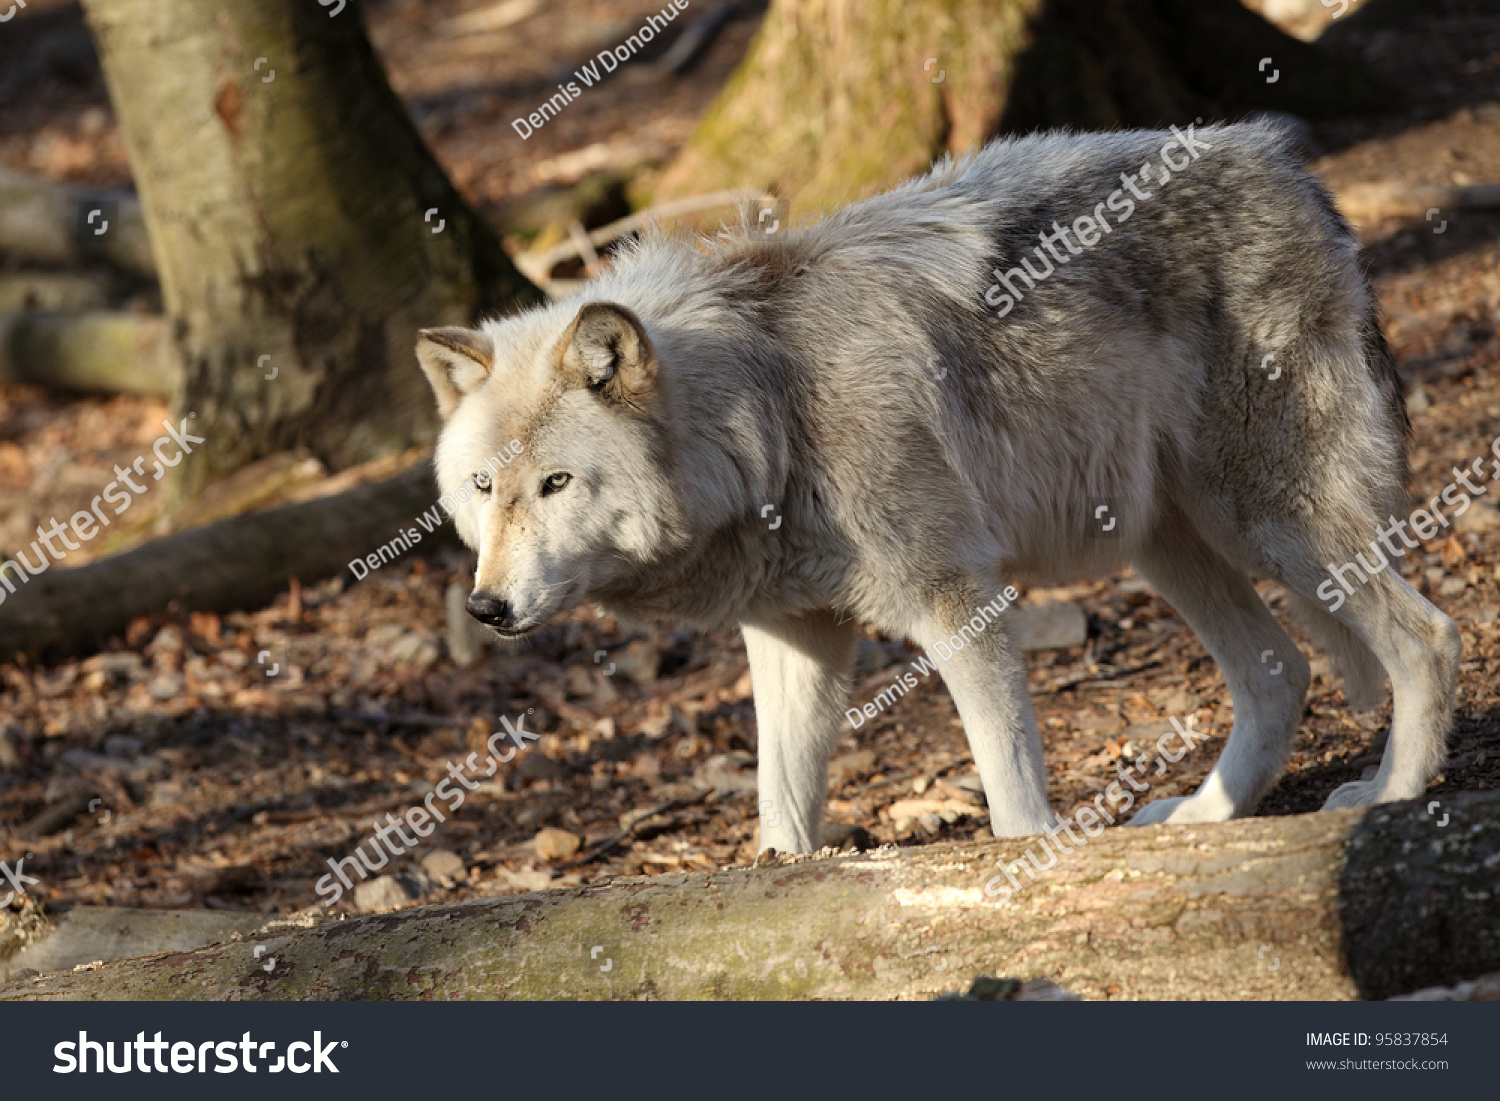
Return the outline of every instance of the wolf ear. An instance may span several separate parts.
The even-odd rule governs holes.
[[[417,358],[434,391],[441,416],[446,420],[458,405],[463,396],[476,390],[488,379],[493,363],[493,344],[488,334],[483,331],[450,326],[419,331],[416,349]]]
[[[656,379],[656,361],[649,338],[636,315],[622,306],[605,302],[591,302],[582,306],[564,338],[559,367],[568,381],[601,394],[607,400],[643,412]]]

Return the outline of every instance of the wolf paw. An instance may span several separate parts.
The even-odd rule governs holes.
[[[1355,781],[1340,785],[1328,798],[1323,805],[1323,809],[1332,809],[1365,806],[1392,800],[1394,796],[1386,794],[1383,785],[1375,781]]]
[[[1226,821],[1234,816],[1229,808],[1222,807],[1198,796],[1161,799],[1153,802],[1134,815],[1126,824],[1132,826],[1169,823],[1174,824],[1188,824]]]

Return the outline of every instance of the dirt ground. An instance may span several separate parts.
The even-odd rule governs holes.
[[[314,881],[370,835],[375,819],[413,807],[508,718],[543,736],[468,793],[462,808],[393,868],[399,889],[371,905],[443,901],[628,875],[743,865],[756,851],[755,726],[744,647],[733,633],[697,634],[668,624],[624,625],[585,609],[550,627],[529,647],[459,669],[445,644],[444,590],[468,579],[466,556],[407,556],[356,583],[351,575],[287,592],[272,607],[221,617],[161,611],[94,656],[44,667],[0,663],[0,861],[24,857],[46,903],[287,911],[318,907]],[[486,210],[603,168],[622,169],[675,151],[746,48],[755,20],[734,22],[685,78],[627,74],[611,93],[583,97],[523,143],[509,126],[583,58],[620,39],[660,6],[649,2],[394,0],[369,6],[371,33],[422,130],[463,191]],[[1232,713],[1221,673],[1168,605],[1129,574],[1024,594],[1023,603],[1072,600],[1088,613],[1086,645],[1028,654],[1030,688],[1045,734],[1053,806],[1061,813],[1094,796],[1178,718],[1212,737],[1152,782],[1151,798],[1191,793],[1221,751]],[[1440,211],[1435,218],[1365,226],[1366,256],[1410,399],[1412,498],[1433,497],[1500,435],[1500,214]],[[1340,34],[1340,43],[1410,89],[1400,114],[1314,128],[1308,153],[1334,189],[1358,183],[1500,183],[1500,16],[1491,5],[1434,0],[1407,24]],[[984,837],[987,820],[956,711],[936,677],[844,737],[831,768],[829,816],[853,844]],[[0,165],[59,179],[124,185],[129,165],[75,4],[36,0],[0,39]],[[159,435],[164,405],[139,397],[68,399],[27,387],[0,387],[0,548],[15,551],[39,523],[71,513]],[[1500,701],[1493,688],[1499,655],[1500,513],[1482,496],[1449,534],[1402,560],[1403,573],[1462,627],[1464,655],[1451,757],[1430,798],[1500,783]],[[1311,812],[1336,785],[1372,772],[1390,710],[1352,716],[1319,657],[1293,760],[1259,814]],[[868,702],[915,657],[899,642],[866,639],[850,705]]]

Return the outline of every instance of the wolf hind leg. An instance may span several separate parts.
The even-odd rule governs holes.
[[[1312,618],[1315,638],[1334,644],[1333,659],[1346,665],[1346,692],[1353,707],[1373,702],[1382,684],[1377,664],[1390,679],[1393,691],[1393,718],[1382,761],[1373,780],[1346,783],[1332,793],[1324,808],[1361,806],[1419,796],[1441,767],[1452,722],[1462,641],[1455,623],[1408,585],[1390,561],[1406,552],[1391,541],[1391,531],[1382,542],[1393,551],[1390,557],[1372,539],[1381,526],[1380,515],[1393,510],[1359,506],[1326,487],[1319,493],[1315,487],[1308,521],[1268,527],[1251,548],[1270,576],[1298,596],[1293,609],[1306,612],[1317,598],[1321,603]],[[1318,619],[1334,621],[1342,630],[1334,633]],[[1352,660],[1355,673],[1347,675]]]
[[[1249,815],[1278,776],[1289,755],[1310,681],[1310,665],[1268,611],[1246,575],[1211,547],[1179,512],[1169,510],[1145,544],[1137,552],[1133,563],[1156,591],[1184,617],[1221,669],[1230,690],[1234,713],[1233,727],[1221,756],[1194,796],[1156,800],[1141,810],[1129,824],[1213,822]]]
[[[1342,680],[1345,698],[1350,708],[1357,711],[1370,710],[1380,705],[1383,700],[1387,677],[1380,661],[1354,630],[1320,603],[1288,587],[1285,591],[1289,608],[1311,637],[1314,647],[1328,657],[1333,670]]]
[[[1348,592],[1334,614],[1356,633],[1380,661],[1391,679],[1393,691],[1392,723],[1381,763],[1373,780],[1348,782],[1336,789],[1324,804],[1325,809],[1359,806],[1419,797],[1442,766],[1452,722],[1461,649],[1460,633],[1451,619],[1425,599],[1392,569],[1385,567]]]

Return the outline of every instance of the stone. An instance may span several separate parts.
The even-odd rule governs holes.
[[[501,868],[498,873],[504,883],[514,890],[525,892],[531,892],[545,890],[551,886],[552,878],[548,871],[537,869],[525,869],[516,871]]]
[[[153,678],[149,686],[148,691],[152,698],[161,701],[169,700],[180,696],[185,688],[185,679],[181,673],[163,673]]]
[[[661,652],[650,640],[638,639],[630,643],[616,655],[611,655],[617,671],[639,685],[646,686],[657,679],[661,665]]]
[[[1461,577],[1448,577],[1441,581],[1438,591],[1441,596],[1451,596],[1461,594],[1468,587],[1465,579]]]
[[[389,623],[375,626],[365,634],[365,643],[376,648],[390,645],[407,633],[406,629],[401,625],[396,623]]]
[[[1034,651],[1061,649],[1085,645],[1088,629],[1086,614],[1075,604],[1059,601],[1050,601],[1041,605],[1017,607],[1014,612],[1013,628],[1021,650]]]
[[[748,793],[753,793],[758,789],[755,776],[742,770],[749,761],[748,755],[740,754],[718,754],[707,759],[694,771],[693,784],[698,787],[712,789],[726,795]]]
[[[402,907],[412,900],[412,896],[399,879],[389,875],[383,875],[373,879],[364,881],[356,885],[353,897],[355,909],[361,913],[373,913]]]
[[[1200,703],[1198,696],[1185,688],[1161,694],[1159,707],[1168,713],[1183,716],[1189,714],[1198,709]]]
[[[422,859],[420,865],[424,873],[438,883],[455,883],[467,879],[467,870],[463,860],[457,854],[447,850],[437,850],[425,855]]]
[[[440,649],[434,640],[420,633],[412,632],[405,634],[394,642],[388,650],[388,656],[393,663],[421,668],[425,668],[435,663],[440,658]]]
[[[144,649],[146,653],[153,654],[160,652],[177,652],[182,650],[184,645],[181,633],[174,626],[165,626],[159,630],[152,640]]]
[[[539,831],[533,839],[533,847],[538,858],[549,863],[568,860],[580,850],[582,842],[578,836],[565,830],[549,827]]]

